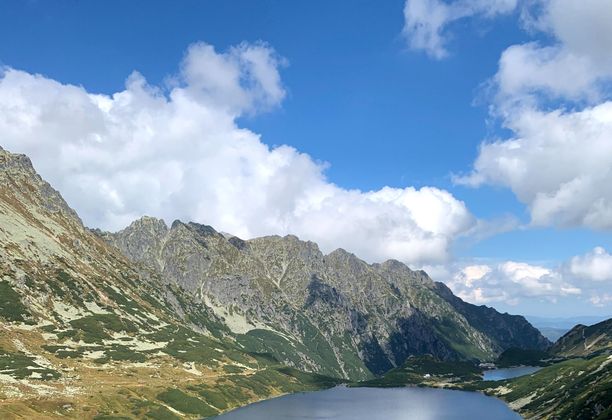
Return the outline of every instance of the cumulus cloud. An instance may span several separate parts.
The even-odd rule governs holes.
[[[547,46],[537,42],[511,46],[501,56],[498,71],[492,81],[494,95],[492,106],[494,114],[501,117],[503,126],[514,134],[509,138],[482,144],[471,173],[466,176],[456,177],[456,182],[472,186],[487,184],[498,185],[510,188],[521,202],[528,206],[533,225],[583,226],[595,229],[611,229],[612,224],[612,103],[608,100],[611,95],[612,63],[609,47],[612,43],[612,4],[606,0],[589,0],[579,3],[568,0],[547,0],[538,2],[537,28],[545,32],[552,39]]]
[[[603,247],[596,247],[590,252],[581,256],[576,256],[572,258],[569,265],[569,269],[571,273],[578,278],[598,282],[612,282],[612,255],[607,252]]]
[[[486,18],[491,18],[498,15],[510,13],[515,10],[518,0],[458,0],[447,2],[440,0],[406,0],[404,11],[405,22],[403,32],[408,41],[411,48],[424,51],[430,56],[437,59],[441,59],[449,55],[446,46],[449,36],[447,27],[452,23],[463,18],[475,16]]]
[[[258,44],[252,45],[245,43],[232,47],[225,53],[217,53],[212,45],[201,43],[197,43],[190,46],[181,65],[180,81],[188,88],[184,90],[195,98],[197,102],[212,108],[224,110],[233,115],[239,115],[245,112],[253,112],[266,109],[279,104],[286,97],[278,69],[287,61],[277,55],[274,50],[264,44]]]
[[[475,186],[486,184],[500,185],[510,188],[521,202],[529,207],[533,225],[585,226],[597,229],[612,229],[612,129],[612,102],[605,102],[597,106],[574,112],[556,110],[548,112],[534,109],[525,109],[508,122],[508,126],[515,134],[514,138],[482,144],[471,175],[455,179],[459,183]]]
[[[516,261],[506,261],[494,265],[482,264],[465,266],[458,270],[447,282],[449,286],[457,295],[467,301],[478,304],[487,304],[497,302],[502,302],[512,305],[518,304],[522,298],[542,298],[554,302],[560,296],[580,295],[581,290],[566,281],[560,273],[554,270],[544,267]]]
[[[517,305],[529,300],[555,302],[561,298],[573,297],[584,302],[589,302],[596,307],[605,307],[612,304],[612,254],[602,247],[597,247],[584,254],[574,256],[555,266],[551,267],[531,263],[516,261],[478,262],[455,262],[445,266],[441,265],[428,267],[435,277],[443,281],[462,299],[475,304],[485,304],[504,303],[510,305]]]
[[[587,0],[579,2],[572,0],[546,0],[537,2],[536,28],[550,36],[555,40],[547,45],[535,42],[511,46],[502,55],[499,65],[499,71],[495,77],[502,105],[508,106],[508,102],[529,100],[539,102],[552,99],[585,100],[593,104],[602,100],[606,93],[606,87],[612,74],[612,57],[609,52],[612,41],[612,28],[609,23],[612,19],[612,6],[608,0]]]
[[[42,76],[5,67],[0,78],[0,142],[9,150],[28,154],[41,174],[59,189],[88,225],[111,230],[120,229],[144,214],[161,217],[170,222],[176,218],[210,224],[216,228],[246,238],[269,234],[293,234],[319,242],[324,251],[344,247],[371,261],[394,258],[414,264],[444,261],[455,238],[471,229],[475,222],[465,205],[446,191],[435,188],[383,188],[377,191],[346,190],[328,181],[325,176],[325,165],[289,146],[269,147],[252,131],[239,127],[236,121],[239,116],[264,111],[280,104],[286,94],[278,70],[285,62],[266,44],[242,44],[219,53],[211,45],[200,43],[190,46],[177,74],[170,78],[169,86],[152,86],[137,72],[128,77],[124,90],[110,95],[90,93],[83,87],[63,84]]]

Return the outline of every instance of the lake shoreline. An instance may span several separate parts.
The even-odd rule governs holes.
[[[338,418],[329,416],[330,411],[337,410],[338,400],[328,400],[326,406],[325,397],[340,396],[339,400],[345,404],[344,398],[353,394],[359,395],[359,399],[346,406],[347,410],[355,409],[352,405],[363,403],[363,396],[376,396],[375,401],[380,398],[385,398],[389,399],[386,406],[379,408],[390,412],[395,416],[400,413],[423,409],[427,413],[438,410],[446,419],[450,415],[461,412],[461,408],[467,411],[475,410],[475,406],[483,405],[497,411],[502,418],[521,418],[521,415],[501,399],[480,391],[460,389],[451,389],[447,387],[437,387],[414,384],[401,387],[391,387],[387,388],[375,387],[351,387],[346,384],[342,384],[325,390],[300,392],[276,396],[269,399],[265,399],[225,412],[214,418],[227,419],[242,419],[245,414],[245,409],[250,407],[249,412],[251,416],[258,412],[271,409],[268,403],[284,397],[292,399],[293,401],[286,400],[274,405],[283,407],[289,405],[292,410],[300,408],[300,401],[310,401],[306,409],[311,412],[319,410],[328,413],[325,418]],[[400,395],[395,393],[406,389],[407,393]],[[484,399],[470,397],[473,395],[481,395]],[[319,406],[314,402],[318,397],[321,401]],[[346,415],[343,408],[339,418]],[[315,413],[312,417],[304,417],[315,419],[319,418]],[[360,413],[350,418],[359,418]],[[418,405],[425,404],[425,408]],[[418,392],[410,392],[411,389]],[[426,405],[429,400],[430,406]],[[453,411],[449,410],[452,405]],[[427,391],[437,391],[432,393]],[[406,405],[409,401],[411,405]],[[369,409],[369,404],[365,409]]]
[[[382,384],[376,385],[370,381],[350,382],[349,381],[330,387],[326,387],[315,390],[305,390],[296,392],[284,393],[260,399],[239,407],[235,407],[229,410],[220,412],[217,416],[209,418],[217,418],[240,409],[284,397],[295,395],[316,393],[338,388],[386,389],[402,389],[406,388],[425,389],[433,389],[464,392],[475,393],[498,400],[520,416],[521,414],[519,410],[512,406],[511,402],[505,401],[498,393],[486,392],[491,389],[498,389],[504,386],[504,382],[513,378],[529,375],[536,372],[543,367],[538,366],[518,365],[509,367],[499,367],[491,369],[479,369],[481,378],[479,381],[471,382],[464,382],[460,381],[454,382],[426,382],[408,383],[400,385],[396,384],[392,384],[386,385]],[[500,371],[515,371],[521,369],[529,369],[526,373],[498,379],[484,379],[487,372]],[[495,382],[499,382],[499,386],[494,387]]]

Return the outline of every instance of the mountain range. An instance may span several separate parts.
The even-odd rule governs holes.
[[[28,157],[0,150],[0,405],[0,418],[28,416],[92,418],[141,417],[161,418],[206,417],[255,400],[289,392],[332,386],[340,382],[370,380],[404,364],[410,357],[427,354],[440,361],[476,363],[495,360],[503,351],[511,348],[545,350],[552,344],[522,316],[503,314],[491,308],[465,303],[443,284],[432,280],[425,272],[412,270],[397,260],[370,265],[342,248],[324,255],[316,244],[291,236],[273,236],[244,240],[199,223],[175,221],[169,226],[160,219],[145,216],[118,233],[87,229],[57,191],[37,174]]]

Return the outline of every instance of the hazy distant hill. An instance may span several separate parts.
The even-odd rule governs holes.
[[[585,325],[591,325],[605,320],[609,317],[601,316],[587,316],[565,317],[550,317],[526,316],[526,319],[542,333],[548,339],[553,342],[557,341],[561,337],[576,325],[580,324]]]

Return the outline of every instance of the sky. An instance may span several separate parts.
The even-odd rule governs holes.
[[[37,170],[59,190],[88,226],[117,231],[143,215],[200,222],[244,238],[273,234],[292,234],[318,243],[324,253],[342,247],[371,263],[395,258],[444,282],[462,299],[513,313],[545,316],[610,315],[612,308],[612,88],[612,4],[607,0],[437,0],[237,1],[34,1],[0,0],[0,147],[30,156]]]

